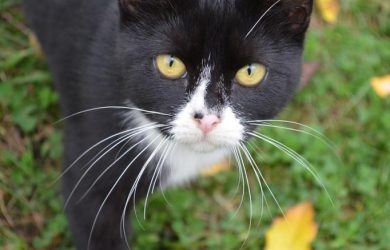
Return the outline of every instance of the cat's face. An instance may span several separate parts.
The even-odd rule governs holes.
[[[313,0],[133,0],[120,0],[121,30],[118,51],[122,69],[121,94],[139,108],[166,113],[172,116],[147,116],[153,121],[173,126],[169,129],[162,132],[197,152],[209,152],[217,149],[235,146],[246,137],[245,132],[254,129],[245,122],[272,118],[279,112],[294,93],[300,79],[301,59],[304,36],[308,24]]]

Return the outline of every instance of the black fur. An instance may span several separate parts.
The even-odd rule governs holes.
[[[208,105],[217,109],[227,103],[247,119],[267,119],[276,115],[293,95],[300,78],[301,62],[304,34],[308,25],[313,0],[283,0],[272,9],[246,39],[245,36],[263,13],[273,4],[276,0],[118,0],[25,0],[25,9],[32,28],[36,32],[46,54],[49,66],[53,74],[55,85],[60,95],[62,113],[66,116],[85,109],[111,105],[122,105],[128,101],[140,108],[174,114],[194,89],[204,60],[209,58],[208,62],[213,65],[212,80],[206,99]],[[67,211],[73,236],[77,249],[85,250],[93,220],[102,201],[126,165],[138,152],[129,153],[116,167],[105,175],[81,203],[76,202],[96,178],[112,161],[115,152],[107,155],[94,168],[93,172],[87,176],[71,201]],[[123,118],[118,111],[107,110],[87,113],[65,121],[65,166],[69,166],[78,156],[96,142],[122,130]],[[142,155],[119,184],[104,207],[93,234],[90,249],[118,250],[126,248],[119,232],[119,221],[127,194],[145,159]],[[178,80],[169,80],[161,77],[154,65],[154,57],[163,53],[175,54],[187,65],[188,77]],[[235,72],[247,63],[259,62],[267,66],[268,74],[263,83],[254,88],[244,88],[234,81]],[[82,167],[88,160],[83,160],[64,176],[64,195],[66,199],[84,171]],[[145,176],[137,190],[137,198],[144,195],[150,176]],[[167,117],[151,116],[152,120],[166,124],[170,121]]]

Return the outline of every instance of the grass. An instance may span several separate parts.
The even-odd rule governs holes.
[[[256,160],[260,165],[270,187],[284,210],[302,201],[311,201],[315,207],[319,233],[314,243],[314,249],[373,250],[384,250],[390,247],[390,154],[390,99],[381,99],[372,91],[369,83],[371,77],[390,73],[390,3],[383,1],[347,0],[342,2],[342,12],[339,22],[334,26],[325,25],[316,18],[308,35],[305,56],[306,60],[319,62],[322,66],[308,86],[302,90],[279,118],[305,123],[321,131],[335,144],[336,154],[317,139],[287,131],[272,129],[264,130],[265,134],[283,142],[303,156],[316,168],[333,200],[333,207],[325,192],[312,176],[298,164],[271,146],[259,141],[254,141],[265,154],[256,153]],[[36,56],[29,44],[23,16],[15,0],[0,0],[0,225],[0,249],[72,249],[67,223],[62,211],[62,203],[58,187],[49,186],[59,174],[61,159],[61,128],[52,126],[53,122],[59,119],[57,97],[52,88],[50,75],[44,62]],[[235,193],[238,175],[235,169],[209,178],[202,178],[191,186],[168,190],[165,194],[170,205],[166,203],[162,194],[157,194],[149,202],[146,221],[142,219],[143,203],[136,208],[141,222],[135,221],[136,234],[134,241],[137,249],[239,249],[245,239],[250,219],[248,198],[237,215],[233,216],[240,201],[240,195]],[[262,249],[264,245],[264,236],[273,219],[281,213],[266,191],[270,209],[265,211],[260,222],[261,211],[255,179],[251,176],[251,183],[255,195],[252,230],[243,249]]]

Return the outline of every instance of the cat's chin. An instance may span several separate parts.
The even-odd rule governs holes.
[[[181,142],[173,140],[173,147],[167,159],[166,166],[167,174],[166,178],[163,182],[163,187],[174,186],[189,183],[197,177],[201,171],[227,158],[231,153],[228,147],[223,145],[214,145],[208,142],[197,142],[195,143]]]
[[[188,143],[187,146],[195,152],[202,153],[208,153],[219,150],[226,148],[224,146],[218,145],[206,141],[202,141],[200,142],[192,143]]]

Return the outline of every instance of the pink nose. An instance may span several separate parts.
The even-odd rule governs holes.
[[[219,119],[216,115],[203,115],[200,117],[195,118],[197,122],[198,127],[202,130],[204,134],[206,134],[213,130],[220,121],[220,117]]]

